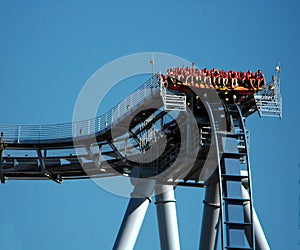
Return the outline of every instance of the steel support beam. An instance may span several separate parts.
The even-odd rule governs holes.
[[[219,183],[217,182],[215,183],[210,183],[206,188],[203,213],[202,222],[200,241],[200,245],[199,250],[214,250],[218,248],[218,236],[220,225],[220,204]]]
[[[5,183],[5,177],[3,176],[2,169],[3,154],[4,148],[5,150],[3,138],[3,133],[1,133],[0,138],[0,179],[1,183]]]
[[[46,159],[46,150],[44,153],[44,157],[42,156],[41,149],[37,147],[36,148],[36,149],[40,165],[42,175],[47,177],[51,180],[55,181],[56,183],[61,184],[63,180],[59,174],[55,175],[54,175],[49,171],[46,168],[45,157]]]
[[[159,185],[155,187],[156,197],[156,203],[155,201],[157,212],[158,224],[159,228],[160,240],[161,250],[179,250],[180,246],[178,228],[176,209],[176,201],[174,195],[174,191],[173,186],[169,185]]]
[[[46,167],[45,160],[42,155],[41,150],[40,148],[36,148],[37,153],[40,165],[40,167],[42,175],[45,175],[46,173]]]
[[[135,187],[132,193],[131,192],[131,197],[126,211],[113,248],[115,250],[129,250],[133,249],[139,232],[147,210],[148,206],[151,201],[151,195],[153,191],[155,183],[153,180],[141,180],[143,179],[133,182]]]
[[[268,243],[265,235],[262,228],[257,215],[254,208],[253,209],[252,213],[253,219],[253,225],[254,229],[255,241],[256,250],[270,250],[270,247]],[[246,221],[250,221],[251,211],[250,212],[251,207],[249,202],[244,205],[244,212]],[[242,186],[242,197],[246,199],[249,199],[249,195],[248,192],[244,186]],[[247,237],[251,237],[250,234],[252,233],[246,231]]]
[[[106,171],[104,170],[106,169],[102,168],[101,163],[101,146],[99,146],[99,155],[98,159],[96,158],[89,145],[85,145],[85,148],[89,156],[90,156],[94,163],[97,168],[101,171]]]
[[[116,153],[117,157],[125,163],[126,161],[125,157],[124,157],[113,143],[112,141],[108,141],[109,146],[110,146],[115,153]]]

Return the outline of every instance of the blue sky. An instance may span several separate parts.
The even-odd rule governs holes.
[[[299,139],[299,87],[300,29],[300,4],[296,1],[172,1],[159,2],[133,1],[6,1],[0,0],[0,48],[1,124],[23,123],[28,124],[60,123],[72,121],[73,109],[78,95],[86,80],[99,68],[112,60],[133,53],[155,51],[173,54],[194,62],[199,67],[245,70],[261,68],[269,80],[278,61],[282,66],[283,119],[259,118],[257,114],[247,119],[246,125],[251,131],[251,161],[253,182],[254,204],[272,249],[279,250],[285,249],[290,250],[299,249],[300,232],[299,226],[299,167],[300,160]],[[1,207],[0,220],[1,249],[24,250],[46,249],[111,249],[120,225],[128,200],[109,193],[101,189],[90,180],[65,182],[61,185],[45,181],[12,181],[0,186]],[[175,191],[182,249],[198,249],[202,211],[203,190],[190,188],[179,188]],[[155,206],[151,203],[136,245],[136,249],[159,249],[159,242]]]

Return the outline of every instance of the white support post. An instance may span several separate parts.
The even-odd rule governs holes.
[[[21,127],[19,124],[18,129],[18,138],[17,142],[19,143],[20,141],[21,131]]]
[[[160,238],[161,250],[167,250],[171,249],[174,250],[179,250],[180,246],[178,228],[176,209],[176,199],[175,201],[173,186],[161,185],[157,185],[155,191],[156,189],[156,205],[158,222]]]
[[[200,250],[211,249],[209,250],[218,249],[218,236],[220,225],[220,203],[219,184],[218,182],[210,184],[206,187],[206,191],[205,196],[202,223],[200,241]]]
[[[256,250],[270,250],[270,247],[268,243],[265,235],[262,228],[257,215],[254,209],[254,207],[252,212],[253,214],[253,226],[255,238],[255,242]],[[251,207],[249,202],[244,205],[244,209],[245,219],[248,221],[250,221],[251,211],[250,212]],[[242,186],[242,197],[246,199],[249,199],[249,195],[247,190],[246,190],[244,186]],[[249,235],[249,231],[248,233],[246,231],[246,235],[247,234]]]
[[[126,211],[118,234],[115,243],[113,247],[114,250],[125,250],[123,249],[129,250],[133,249],[139,232],[147,210],[148,206],[151,201],[151,195],[153,191],[155,182],[152,180],[140,180],[133,183],[136,186],[131,194],[131,197]]]
[[[95,132],[100,132],[101,128],[101,124],[100,126],[101,122],[101,116],[99,116],[98,119],[98,131]]]

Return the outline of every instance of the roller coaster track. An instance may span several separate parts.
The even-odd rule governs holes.
[[[3,134],[2,139],[5,143],[1,151],[2,158],[1,171],[1,182],[8,180],[33,180],[50,179],[60,183],[66,179],[99,178],[119,175],[132,176],[132,170],[136,165],[142,169],[136,177],[147,177],[163,173],[175,160],[174,152],[186,152],[188,146],[181,144],[179,127],[176,120],[168,118],[168,114],[163,109],[164,104],[161,97],[161,91],[157,75],[154,75],[129,96],[106,113],[94,119],[70,123],[45,125],[0,125],[0,130]],[[152,147],[153,154],[155,147],[153,141],[158,145],[162,139],[167,140],[167,146],[160,156],[156,155],[156,161],[147,161],[151,163],[140,163],[140,156]],[[176,176],[172,176],[172,179],[182,180],[186,181],[192,179],[199,183],[198,170],[186,180],[181,170],[176,172]],[[181,119],[184,126],[190,126],[189,121],[195,116],[190,112],[181,112]],[[192,142],[192,150],[196,150],[198,144],[190,131],[188,142]],[[117,136],[112,137],[113,131],[117,131]],[[169,179],[167,175],[164,180]]]
[[[184,95],[168,91],[163,87],[158,74],[153,76],[130,95],[106,113],[96,118],[72,123],[45,125],[0,125],[1,138],[0,147],[0,177],[3,184],[7,180],[52,180],[60,184],[63,180],[120,176],[155,179],[160,184],[208,187],[213,183],[215,190],[218,185],[218,204],[210,201],[205,203],[210,209],[218,211],[218,219],[212,217],[211,230],[221,227],[222,249],[256,249],[254,223],[251,177],[247,131],[244,126],[244,118],[257,111],[262,115],[281,116],[281,102],[280,91],[275,95],[271,88],[272,93],[257,94],[245,97],[239,104],[218,99],[210,99],[210,92],[215,94],[215,90],[206,89],[200,93],[189,91]],[[210,243],[213,238],[213,233],[206,237],[204,231],[201,243],[203,249],[212,249],[214,243]]]
[[[220,212],[222,249],[255,249],[255,236],[253,224],[253,207],[252,190],[251,173],[248,149],[248,139],[247,132],[245,128],[242,114],[238,104],[232,104],[222,105],[219,103],[206,103],[212,122],[212,132],[216,146],[217,151],[218,167],[217,175],[220,200],[219,204]],[[225,109],[231,121],[230,123],[232,126],[226,130],[222,129],[216,121],[216,117],[221,109]],[[247,203],[249,211],[244,211]],[[247,193],[246,198],[243,192]]]
[[[120,162],[124,162],[124,157],[121,152],[117,149],[119,142],[112,142],[111,131],[112,127],[117,124],[120,126],[126,119],[129,115],[135,112],[146,102],[155,100],[159,94],[157,76],[155,76],[142,85],[128,97],[121,102],[106,113],[94,119],[70,123],[45,125],[0,125],[0,131],[3,133],[2,140],[6,143],[2,150],[2,160],[1,171],[2,179],[52,179],[58,182],[67,179],[88,178],[87,174],[82,167],[84,165],[89,171],[90,177],[104,177],[113,175],[116,173],[108,171],[102,163],[103,158],[109,158],[106,162],[117,165]],[[148,111],[135,118],[131,123],[131,128],[134,128],[143,116],[150,116]],[[130,140],[136,137],[134,132],[124,140]],[[95,142],[91,141],[95,138]]]

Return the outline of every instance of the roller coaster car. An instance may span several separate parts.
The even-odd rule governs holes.
[[[187,82],[186,83],[179,80],[177,78],[168,76],[167,79],[167,88],[171,90],[183,92],[183,93],[187,93],[190,91],[190,87],[194,87],[204,89],[214,89],[219,93],[221,97],[228,94],[232,95],[236,95],[240,97],[245,97],[250,95],[251,96],[258,92],[259,92],[263,89],[262,87],[258,88],[253,88],[255,89],[242,87],[241,86],[233,88],[233,89],[225,87],[220,88],[216,88],[211,85],[206,84],[202,83],[198,84],[194,84]]]
[[[233,89],[227,89],[228,91],[232,91],[240,94],[241,95],[246,95],[253,94],[257,92],[260,92],[263,88],[261,87],[252,89],[243,87],[236,87]]]

